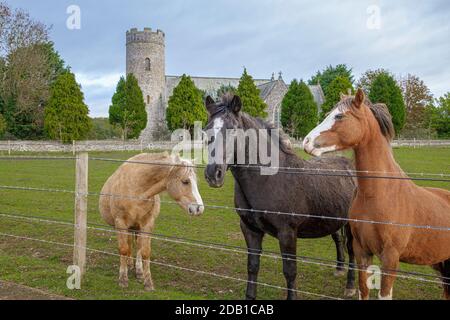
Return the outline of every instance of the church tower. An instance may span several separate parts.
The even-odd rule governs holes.
[[[134,28],[126,32],[126,74],[132,73],[137,79],[143,95],[146,106],[147,116],[147,125],[141,134],[140,139],[145,142],[152,140],[153,134],[160,126],[165,124],[165,110],[164,106],[165,100],[165,90],[166,86],[165,79],[165,36],[164,32],[158,29],[155,33],[151,28],[145,28],[142,32]]]

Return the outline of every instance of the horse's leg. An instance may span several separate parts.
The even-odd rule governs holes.
[[[131,249],[129,246],[127,233],[123,231],[128,229],[126,225],[121,219],[116,219],[115,226],[118,232],[117,233],[118,243],[120,258],[119,282],[119,286],[124,287],[122,288],[128,287],[128,261],[130,254]]]
[[[399,266],[399,255],[398,251],[394,248],[387,248],[389,249],[384,249],[382,254],[380,258],[382,265],[381,288],[378,296],[380,300],[392,300],[393,294],[393,288],[394,282],[396,278],[396,271]]]
[[[349,256],[349,266],[347,274],[347,279],[346,288],[344,294],[347,297],[351,297],[355,295],[356,294],[355,283],[355,268],[356,270],[355,257],[353,247],[353,236],[351,232],[351,229],[349,224],[348,224],[343,228],[345,228],[346,242],[347,249]]]
[[[255,232],[249,229],[244,221],[241,220],[240,224],[242,232],[244,236],[247,245],[248,251],[247,269],[248,273],[248,280],[246,294],[246,300],[252,300],[256,299],[257,289],[256,283],[258,275],[260,264],[260,255],[262,251],[262,242],[264,235],[264,233]]]
[[[142,258],[141,249],[137,242],[137,238],[136,239],[136,260],[135,264],[136,270],[136,277],[139,281],[143,281],[144,279],[144,275]],[[135,234],[136,237],[138,236]]]
[[[143,264],[143,272],[144,288],[146,291],[150,291],[154,290],[154,287],[150,269],[151,242],[150,236],[146,234],[139,234],[137,238],[138,249],[140,253]],[[142,230],[150,232],[152,228],[148,226]]]
[[[131,270],[134,268],[134,260],[132,256],[133,250],[133,234],[134,232],[130,230],[127,236],[128,241],[128,245],[130,249],[129,251],[128,262],[128,269]]]
[[[337,254],[337,261],[336,270],[334,273],[335,276],[341,276],[345,274],[345,270],[344,265],[345,261],[344,248],[344,243],[343,238],[341,232],[341,230],[339,230],[332,234],[332,237],[335,243]]]
[[[357,240],[353,238],[353,248],[355,256],[357,263],[359,278],[358,276],[359,284],[359,300],[369,300],[369,294],[370,292],[367,283],[368,276],[367,269],[372,263],[373,256],[365,251],[363,249]]]
[[[444,298],[447,300],[450,300],[450,259],[443,262],[442,263],[442,272],[441,272],[443,279],[444,294]]]
[[[297,296],[296,291],[296,284],[295,284],[297,272],[296,254],[297,244],[297,231],[290,229],[279,231],[278,237],[282,256],[283,260],[283,273],[286,279],[287,285],[287,300],[295,300]]]

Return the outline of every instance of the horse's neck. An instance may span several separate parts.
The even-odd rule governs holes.
[[[378,123],[372,123],[369,127],[369,136],[365,141],[355,148],[355,165],[358,177],[358,186],[359,190],[365,193],[375,192],[376,188],[386,188],[386,184],[393,183],[392,179],[384,179],[364,178],[364,176],[405,176],[399,165],[395,161],[389,141],[384,137],[375,125],[378,126]]]
[[[139,181],[135,182],[141,184],[141,188],[146,191],[144,191],[146,197],[152,197],[166,190],[169,175],[172,168],[168,162],[167,165],[160,160],[149,160],[148,162],[152,163],[157,162],[161,162],[161,165],[155,164],[147,164],[149,165],[142,164],[138,164],[139,168],[139,172],[138,173],[139,177]]]

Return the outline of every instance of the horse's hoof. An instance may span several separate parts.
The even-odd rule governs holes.
[[[144,286],[144,290],[147,291],[154,291],[155,289],[153,283],[146,283]]]
[[[356,289],[350,289],[346,288],[344,292],[344,296],[349,298],[355,296],[356,294]]]
[[[339,269],[334,271],[334,276],[336,277],[340,277],[345,275],[345,269]]]
[[[126,279],[120,279],[119,282],[119,286],[122,288],[128,288],[128,280]]]

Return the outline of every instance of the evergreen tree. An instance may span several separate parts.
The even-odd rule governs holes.
[[[84,102],[84,97],[80,87],[76,82],[74,74],[67,71],[57,77],[56,81],[52,85],[50,89],[50,97],[45,109],[44,127],[47,134],[50,138],[59,140],[66,143],[71,141],[84,139],[87,135],[91,127],[91,121],[88,115],[89,111]]]
[[[287,92],[282,101],[281,108],[281,123],[286,132],[295,137],[304,137],[317,125],[318,119],[318,110],[312,94],[309,88],[302,80],[299,83],[295,78],[291,83]]]
[[[313,76],[307,83],[311,85],[316,85],[319,83],[325,95],[327,94],[328,88],[334,79],[339,76],[347,78],[352,85],[354,80],[352,73],[352,69],[347,67],[347,65],[343,64],[339,64],[334,67],[330,65],[322,71],[317,71],[316,75]]]
[[[266,118],[267,116],[267,106],[264,102],[260,97],[260,90],[256,86],[254,82],[252,77],[247,72],[246,68],[244,68],[244,71],[240,79],[236,94],[241,98],[242,104],[242,110],[250,115],[255,117]]]
[[[234,86],[230,85],[221,85],[219,89],[217,90],[216,97],[220,98],[227,93],[236,94],[237,89]]]
[[[343,76],[338,76],[331,82],[325,95],[325,101],[321,108],[322,108],[320,117],[321,121],[325,118],[326,114],[333,109],[333,108],[340,100],[341,94],[348,94],[349,90],[353,91],[352,85],[348,78]]]
[[[402,96],[402,92],[400,88],[397,84],[393,76],[387,73],[381,73],[374,78],[370,87],[369,94],[369,99],[374,103],[384,103],[388,108],[392,116],[392,119],[396,133],[399,134],[404,126],[406,119],[406,110],[404,101]]]
[[[121,77],[117,85],[116,90],[112,98],[112,104],[109,109],[109,120],[111,124],[119,126],[122,130],[122,138],[125,140],[129,138],[137,138],[142,130],[144,129],[147,123],[147,113],[145,109],[145,104],[142,92],[138,84],[136,77],[132,74],[128,74],[126,78]]]
[[[179,83],[173,90],[173,95],[169,98],[166,116],[167,124],[170,131],[182,128],[192,130],[194,126],[194,121],[201,121],[202,125],[206,124],[207,118],[207,113],[203,103],[202,93],[195,85],[189,76],[183,74]]]

